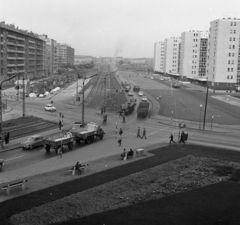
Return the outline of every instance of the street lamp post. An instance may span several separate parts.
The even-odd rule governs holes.
[[[199,129],[201,129],[201,114],[202,108],[202,104],[200,104],[200,112],[199,125]]]
[[[211,125],[211,131],[212,129],[212,128],[214,116],[212,116]]]
[[[18,75],[15,75],[11,77],[2,81],[0,84],[0,131],[1,145],[1,149],[5,148],[4,147],[3,144],[3,130],[2,121],[3,123],[2,118],[2,84],[7,81],[9,81]]]
[[[207,108],[208,94],[208,89],[209,89],[207,85],[206,101],[205,102],[204,118],[203,127],[203,131],[205,129],[205,125],[206,115]]]
[[[173,115],[173,111],[171,111],[171,123],[172,125]]]

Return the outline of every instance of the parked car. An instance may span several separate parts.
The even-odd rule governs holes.
[[[43,137],[39,135],[32,135],[34,136],[30,136],[26,141],[21,143],[21,147],[24,149],[31,149],[38,146],[42,146],[43,144]]]
[[[55,107],[51,104],[46,104],[45,109],[45,111],[50,111],[55,112],[56,111],[56,107]]]
[[[164,78],[162,77],[159,79],[162,81],[164,81]]]
[[[139,91],[138,95],[141,96],[143,96],[143,92],[141,91]]]
[[[40,98],[44,98],[45,96],[42,94],[39,95]]]
[[[128,94],[128,96],[133,96],[133,92],[131,91],[129,91]]]

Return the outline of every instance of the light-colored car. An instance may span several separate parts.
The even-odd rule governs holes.
[[[162,77],[159,79],[162,81],[164,81],[164,78]]]
[[[147,102],[148,100],[146,96],[143,96],[142,99],[143,102]]]
[[[141,96],[143,96],[143,92],[141,91],[139,91],[138,95]]]
[[[149,78],[153,80],[155,78],[151,77]]]
[[[34,136],[30,136],[26,141],[21,143],[21,147],[24,149],[31,149],[38,146],[42,146],[43,144],[43,137],[39,135],[32,135]]]
[[[45,96],[42,94],[39,95],[40,98],[44,98]]]
[[[56,111],[56,107],[55,107],[51,104],[46,104],[45,109],[45,111],[51,111],[55,112]]]
[[[133,96],[133,92],[131,91],[129,91],[128,94],[128,96]]]

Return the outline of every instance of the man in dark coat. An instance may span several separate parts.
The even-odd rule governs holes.
[[[143,139],[144,136],[146,140],[147,139],[146,134],[146,129],[144,128],[143,130],[143,134],[141,138]]]

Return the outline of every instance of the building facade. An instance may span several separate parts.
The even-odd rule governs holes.
[[[227,91],[234,91],[240,89],[240,46],[240,19],[234,18],[225,18],[219,19],[210,22],[209,37],[209,46],[208,70],[207,74],[208,80],[208,84],[210,88],[217,92],[222,90]]]
[[[40,78],[46,76],[46,68],[44,64],[44,57],[45,41],[39,38],[37,34],[16,28],[14,25],[8,25],[4,23],[6,22],[1,22],[0,25],[1,47],[0,62],[0,80],[6,79],[17,73],[19,79],[31,79]]]
[[[165,52],[164,43],[163,41],[161,42],[154,43],[154,50],[153,67],[153,71],[157,73],[163,73],[164,71],[164,50]]]
[[[208,32],[206,32],[195,30],[192,30],[181,33],[181,37],[182,40],[181,45],[180,68],[180,75],[181,77],[185,77],[192,80],[197,80],[202,81],[206,80],[207,57],[207,52],[208,46],[207,48],[208,38]]]
[[[72,64],[74,63],[74,59],[75,51],[72,47],[66,44],[59,44],[58,42],[57,46],[57,50],[58,60],[59,66],[63,64]]]
[[[57,44],[56,40],[48,38],[48,36],[46,35],[40,35],[41,39],[45,41],[46,43],[45,53],[46,65],[47,76],[50,76],[57,73],[58,67],[58,53]]]
[[[181,38],[179,37],[173,37],[165,39],[164,48],[164,73],[167,73],[175,75],[178,74],[179,69],[178,68],[179,62],[178,64],[179,56],[179,45],[181,41]]]

